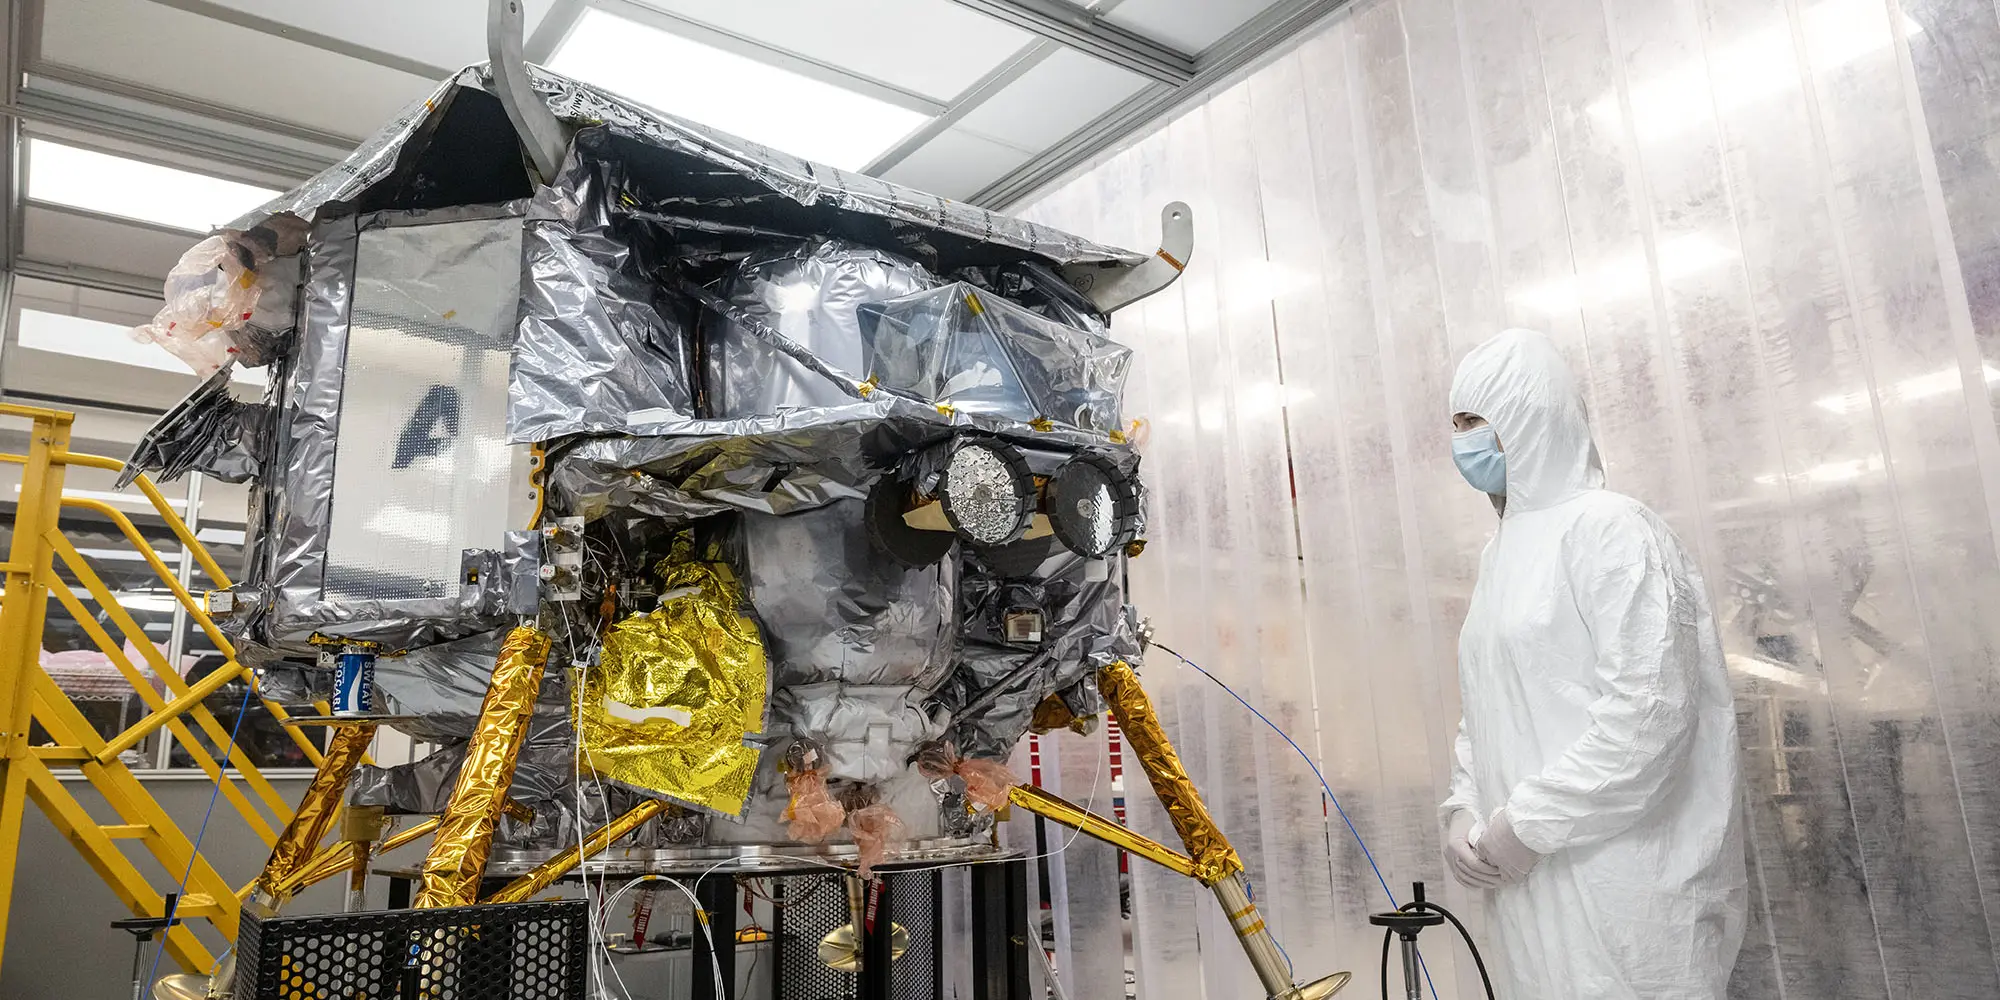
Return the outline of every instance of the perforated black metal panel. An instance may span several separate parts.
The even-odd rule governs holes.
[[[826,934],[849,920],[843,875],[825,874],[775,879],[783,906],[775,911],[779,936],[775,993],[786,1000],[853,1000],[856,995],[856,976],[827,968],[818,958],[817,945]]]
[[[585,996],[588,910],[582,899],[546,902],[260,919],[245,911],[239,936],[236,996],[264,1000],[323,1000],[330,997],[404,998],[408,1000],[482,1000],[504,996],[513,1000],[581,1000]]]
[[[835,874],[775,878],[783,905],[776,910],[779,935],[775,992],[783,1000],[858,1000],[857,976],[830,969],[819,960],[817,947],[824,936],[850,920],[843,875]],[[937,1000],[941,990],[940,879],[937,870],[887,874],[891,918],[910,933],[910,948],[894,963],[889,992],[893,1000]]]
[[[891,875],[893,890],[890,896],[890,908],[895,922],[905,927],[910,935],[910,946],[902,958],[895,962],[891,985],[892,1000],[937,1000],[940,994],[941,980],[939,975],[941,954],[939,899],[941,891],[940,873],[934,870]]]

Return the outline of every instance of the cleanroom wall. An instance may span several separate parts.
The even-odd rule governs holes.
[[[1152,544],[1132,565],[1135,598],[1161,640],[1223,678],[1312,751],[1399,898],[1414,878],[1445,888],[1433,810],[1447,781],[1447,737],[1458,713],[1454,642],[1493,514],[1452,469],[1446,392],[1456,358],[1507,325],[1547,330],[1583,376],[1611,485],[1659,509],[1703,563],[1737,690],[1753,890],[1748,934],[1730,993],[1736,997],[1961,998],[2000,996],[1993,918],[2000,915],[2000,441],[1992,395],[2000,364],[2000,18],[1990,0],[1383,0],[1349,7],[1286,54],[1028,207],[1027,216],[1124,245],[1148,245],[1162,203],[1187,200],[1198,223],[1195,259],[1178,286],[1117,316],[1115,330],[1139,355],[1128,411],[1142,418]],[[1323,822],[1317,781],[1286,745],[1209,682],[1156,647],[1143,674],[1218,816],[1242,849],[1269,921],[1305,978],[1352,967],[1358,995],[1373,995],[1378,937],[1364,921],[1388,899],[1338,814]],[[1173,876],[1134,864],[1139,993],[1147,1000],[1235,996],[1249,974],[1212,903]],[[1477,982],[1437,937],[1428,950],[1440,994],[1472,996]],[[1173,835],[1151,798],[1127,785],[1133,825],[1158,838]],[[1454,884],[1446,904],[1477,909]],[[1069,933],[1116,933],[1094,919]]]

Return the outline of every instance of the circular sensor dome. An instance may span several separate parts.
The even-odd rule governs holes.
[[[1035,484],[1024,458],[1013,448],[998,441],[975,439],[963,441],[951,455],[936,490],[947,518],[960,537],[978,546],[999,546],[1020,538],[1027,530],[1035,512]]]
[[[1137,533],[1139,508],[1136,485],[1108,456],[1082,452],[1063,464],[1047,482],[1044,506],[1055,537],[1069,550],[1089,558],[1102,558],[1130,542]]]

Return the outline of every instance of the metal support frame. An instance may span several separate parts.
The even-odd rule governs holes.
[[[1027,162],[964,200],[969,203],[1004,211],[1084,167],[1122,141],[1209,96],[1214,88],[1259,62],[1281,44],[1349,5],[1351,0],[1281,0],[1205,50],[1196,61],[1196,75],[1182,87],[1156,82],[1130,97]]]
[[[1192,256],[1194,239],[1192,210],[1185,202],[1173,202],[1161,209],[1162,241],[1154,255],[1136,264],[1082,264],[1065,267],[1062,271],[1064,278],[1088,297],[1098,309],[1108,314],[1165,289],[1179,279]]]
[[[1211,889],[1270,1000],[1323,1000],[1346,986],[1352,975],[1342,971],[1302,985],[1294,984],[1291,963],[1284,957],[1250,895],[1240,858],[1207,810],[1160,722],[1154,706],[1129,665],[1121,661],[1102,667],[1097,681],[1108,706],[1119,721],[1124,738],[1170,817],[1187,850],[1192,876]],[[1085,822],[1071,824],[1086,834],[1118,844]]]
[[[857,972],[857,1000],[891,1000],[894,994],[892,889],[894,878],[882,878],[871,881],[864,896],[863,914],[858,926],[861,932],[860,949],[860,966]]]
[[[0,944],[4,944],[25,804],[34,802],[136,917],[165,917],[166,896],[119,846],[133,840],[146,848],[158,870],[189,873],[187,893],[174,907],[183,924],[166,932],[166,952],[186,972],[208,969],[213,957],[188,923],[208,919],[223,936],[234,939],[240,912],[232,889],[120,758],[118,747],[131,748],[151,732],[170,727],[249,825],[268,844],[294,813],[239,746],[219,762],[195,739],[191,724],[219,746],[228,734],[160,654],[60,530],[63,509],[86,509],[120,529],[159,579],[233,662],[212,676],[254,682],[254,675],[233,661],[233,651],[178,577],[124,514],[98,501],[61,495],[68,466],[121,470],[118,460],[70,452],[72,413],[0,403],[0,416],[32,422],[27,453],[0,456],[0,462],[21,465],[21,493],[13,517],[4,599],[0,599]],[[53,595],[155,710],[135,728],[107,742],[39,665],[42,635]],[[135,483],[217,587],[229,582],[155,485],[142,475]],[[86,808],[56,770],[77,769],[116,816],[109,823]],[[124,639],[135,636],[153,676],[143,674],[123,651]],[[53,744],[29,746],[30,726],[39,726]],[[109,621],[102,624],[82,602],[85,591]],[[77,583],[73,586],[57,574],[58,559]],[[165,685],[173,701],[153,688],[153,677]]]
[[[1025,859],[1010,860],[976,865],[971,868],[973,1000],[1030,1000],[1028,947],[1040,947],[1031,941],[1027,917],[1027,884],[1029,869]]]
[[[692,940],[693,951],[691,993],[693,1000],[729,1000],[729,996],[715,997],[715,978],[718,971],[726,994],[735,993],[736,924],[739,901],[735,874],[729,873],[704,876],[693,886],[700,911],[695,914],[696,921],[707,928],[707,934],[695,933]]]
[[[596,830],[582,843],[568,847],[533,870],[508,883],[504,888],[482,900],[487,903],[513,903],[526,901],[549,887],[590,858],[608,848],[611,843],[633,831],[665,810],[667,803],[656,799],[648,799]]]
[[[524,23],[520,0],[489,0],[487,34],[489,65],[497,95],[523,146],[529,154],[531,164],[545,183],[553,180],[569,144],[566,129],[533,88],[528,76],[524,54]]]
[[[1193,81],[1196,75],[1196,58],[1099,18],[1096,13],[1060,0],[953,0],[953,2],[1161,83],[1180,87]]]

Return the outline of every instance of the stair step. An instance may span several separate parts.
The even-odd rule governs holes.
[[[138,839],[153,834],[153,828],[147,824],[135,823],[133,824],[116,824],[100,825],[99,830],[110,839]]]
[[[176,916],[186,918],[210,918],[222,915],[223,910],[210,895],[192,893],[182,896],[176,910]],[[235,902],[232,898],[231,903]]]
[[[80,746],[38,746],[30,748],[31,754],[42,761],[52,763],[69,762],[80,763],[93,760],[95,756]]]

